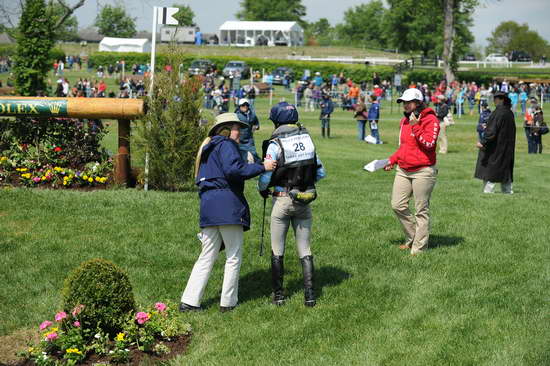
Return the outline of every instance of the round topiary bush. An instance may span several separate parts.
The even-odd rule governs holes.
[[[77,317],[83,329],[90,329],[94,331],[98,328],[113,336],[120,331],[129,314],[135,312],[135,303],[131,284],[126,272],[111,262],[101,259],[93,259],[83,263],[77,268],[65,279],[62,293],[64,310],[68,313],[72,313],[79,305],[85,305],[79,308]]]

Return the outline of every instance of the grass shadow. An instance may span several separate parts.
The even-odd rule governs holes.
[[[239,303],[245,303],[260,298],[269,298],[272,292],[271,285],[271,272],[270,268],[266,268],[248,273],[240,278],[239,283]],[[337,285],[351,277],[350,273],[333,266],[323,266],[315,270],[314,284],[316,293],[318,298],[322,297],[323,288]],[[298,279],[284,282],[285,292],[289,297],[296,293],[303,291],[303,285],[301,269],[295,269],[299,272]],[[206,308],[213,306],[219,302],[219,295],[208,299],[202,302],[202,306]],[[294,269],[285,270],[287,276],[285,278],[289,277],[290,272],[294,272]]]
[[[434,234],[436,235],[430,235],[428,249],[430,250],[435,249],[439,247],[447,247],[459,245],[465,241],[465,238],[460,236],[454,236],[440,235]],[[399,239],[393,239],[389,242],[393,245],[399,245],[403,244],[403,239],[401,238]]]
[[[323,289],[326,287],[330,287],[335,286],[348,279],[352,276],[350,273],[337,267],[331,266],[323,266],[319,268],[315,268],[314,279],[314,287],[317,298],[321,298],[323,295]],[[303,284],[302,275],[298,275],[300,277],[289,282],[285,289],[288,297],[290,297],[297,293],[302,293],[303,289]]]

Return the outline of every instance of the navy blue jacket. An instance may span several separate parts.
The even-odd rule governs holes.
[[[480,116],[478,121],[477,130],[478,133],[481,133],[485,131],[485,129],[483,126],[483,124],[487,124],[488,122],[489,117],[491,114],[490,108],[489,110],[488,108],[486,109],[481,111]]]
[[[378,103],[371,103],[370,107],[369,107],[367,119],[370,121],[375,120],[379,120],[380,114],[380,104]]]
[[[321,110],[320,117],[323,118],[330,118],[330,115],[333,113],[334,109],[334,103],[329,99],[323,99],[320,104]],[[326,117],[323,116],[328,116]]]
[[[249,207],[244,195],[244,181],[259,175],[265,171],[264,166],[260,164],[246,164],[242,159],[236,142],[226,137],[220,136],[214,136],[211,141],[203,148],[198,175],[196,182],[199,188],[200,206],[200,227],[227,225],[242,225],[245,232],[250,228],[250,214]]]

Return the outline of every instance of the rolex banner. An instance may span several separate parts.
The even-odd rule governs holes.
[[[67,116],[67,100],[61,100],[51,101],[45,100],[10,100],[0,99],[0,116],[14,116],[23,115],[30,116],[34,115],[39,116]]]

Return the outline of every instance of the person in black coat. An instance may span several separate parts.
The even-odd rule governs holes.
[[[503,193],[512,194],[513,171],[514,165],[515,150],[516,130],[514,114],[511,109],[511,101],[505,93],[498,92],[494,95],[494,99],[496,107],[494,112],[489,116],[483,138],[477,144],[479,151],[475,174],[475,178],[483,180],[484,184],[484,193],[493,193],[496,181],[501,183],[501,188]]]

